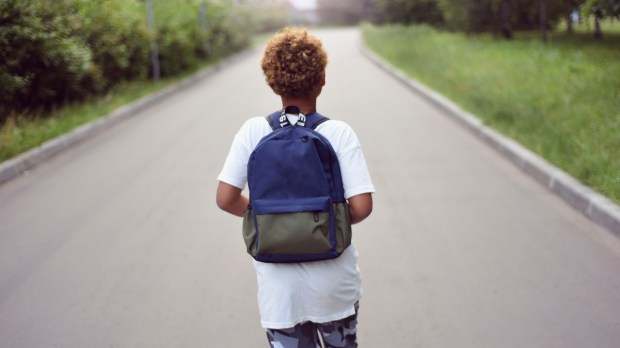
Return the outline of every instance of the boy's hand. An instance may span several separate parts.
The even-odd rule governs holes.
[[[249,203],[249,199],[241,194],[242,190],[236,187],[220,181],[217,189],[216,198],[216,202],[219,208],[227,212],[240,217],[243,217],[245,211]]]
[[[350,218],[351,224],[355,224],[360,222],[370,215],[373,207],[372,196],[370,193],[365,193],[348,198]]]

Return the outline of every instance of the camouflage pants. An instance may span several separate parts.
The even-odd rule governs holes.
[[[355,307],[355,314],[341,320],[324,323],[319,323],[307,322],[299,324],[292,328],[284,329],[267,329],[267,337],[272,348],[350,348],[357,347],[357,317],[358,305],[356,302]],[[320,345],[322,340],[324,345]]]

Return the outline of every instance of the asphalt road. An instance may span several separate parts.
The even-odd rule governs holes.
[[[216,178],[234,134],[246,118],[263,115],[279,108],[279,100],[264,83],[259,66],[260,51],[171,97],[165,99],[131,119],[59,155],[25,175],[0,186],[0,348],[157,347],[267,347],[267,343],[259,322],[254,271],[241,239],[241,221],[218,210],[214,202]],[[377,191],[373,216],[354,228],[354,241],[359,249],[364,291],[360,312],[360,347],[598,347],[620,347],[620,242],[541,187],[425,101],[375,67],[358,52],[356,30],[346,29],[318,32],[330,55],[326,84],[317,109],[324,114],[350,123],[359,134]]]

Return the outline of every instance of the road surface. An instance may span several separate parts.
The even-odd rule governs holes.
[[[218,210],[214,202],[216,178],[234,134],[246,118],[268,114],[279,107],[279,99],[266,87],[259,68],[260,50],[220,72],[141,112],[135,117],[59,155],[26,175],[0,186],[0,348],[59,347],[63,348],[246,347],[268,346],[259,322],[254,271],[241,239],[241,221]],[[318,32],[329,52],[327,83],[317,109],[323,113],[350,123],[359,134],[377,191],[373,216],[354,228],[354,241],[359,249],[364,291],[360,312],[360,347],[519,347],[620,347],[620,251],[618,240],[566,205],[425,101],[375,67],[358,52],[358,32],[349,28]]]

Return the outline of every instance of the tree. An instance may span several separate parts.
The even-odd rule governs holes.
[[[562,0],[540,0],[533,2],[529,0],[437,0],[439,6],[442,11],[447,27],[454,30],[469,32],[498,32],[507,38],[512,38],[512,30],[529,30],[542,29],[543,37],[547,29],[560,19],[563,14]]]
[[[579,7],[583,2],[583,0],[564,0],[564,11],[565,19],[567,27],[566,29],[568,34],[574,33],[573,32],[573,19],[572,15]]]
[[[547,19],[547,4],[546,0],[539,0],[540,6],[540,23],[542,38],[543,42],[547,42],[547,28],[548,24]]]
[[[507,23],[512,23],[510,11],[512,5],[510,0],[483,0],[479,1],[475,0],[438,0],[437,3],[443,14],[447,27],[453,30],[469,32],[475,32],[496,31],[500,22],[500,29]],[[500,9],[502,6],[507,16],[504,20],[497,20],[503,17],[500,15]]]
[[[418,23],[426,23],[434,25],[439,25],[443,24],[444,20],[442,12],[438,5],[437,0],[371,0],[370,5],[374,8],[378,22],[385,23],[401,23],[405,24]]]
[[[317,8],[320,18],[323,23],[338,24],[357,24],[364,16],[366,2],[357,0],[317,0]]]
[[[512,30],[512,25],[511,16],[512,8],[510,0],[502,0],[500,6],[501,28],[502,35],[507,39],[511,39],[513,35]]]
[[[601,18],[614,18],[620,21],[620,0],[587,0],[585,6],[586,7],[594,7],[600,10]]]
[[[620,19],[620,0],[586,0],[584,5],[582,9],[582,14],[587,15],[593,15],[595,22],[595,29],[594,36],[597,38],[601,38],[603,35],[602,30],[600,24],[600,20],[606,17]]]

